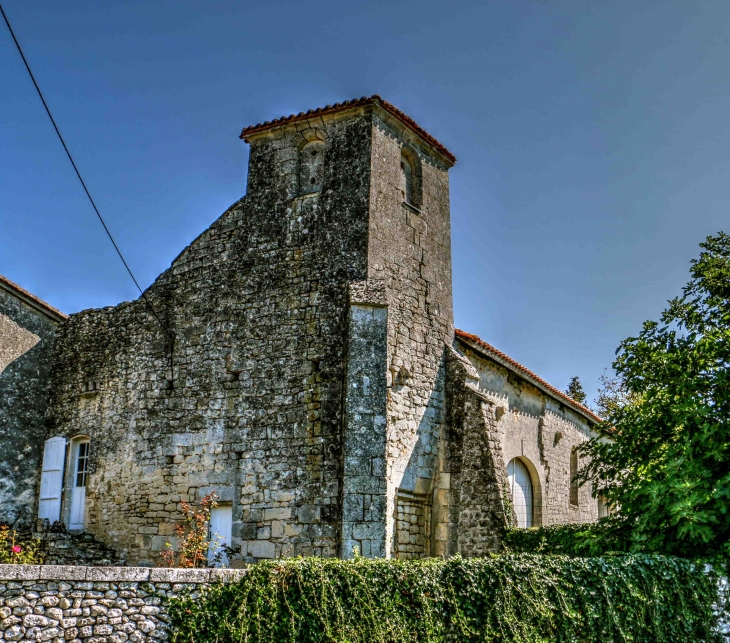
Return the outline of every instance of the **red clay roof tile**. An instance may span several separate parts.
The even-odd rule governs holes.
[[[602,424],[603,420],[589,409],[550,384],[522,365],[477,336],[455,328],[455,333],[458,338],[469,340],[478,345],[488,353],[495,356],[515,369],[515,370],[533,380],[546,389],[555,396],[566,402],[575,409],[580,411],[583,415],[587,415],[597,422]]]
[[[394,116],[416,133],[453,163],[457,162],[456,157],[436,139],[429,134],[412,119],[399,109],[376,94],[372,96],[349,100],[334,104],[283,117],[270,121],[246,127],[242,130],[240,138],[244,139],[251,134],[316,116],[328,114],[347,109],[373,104],[377,104]]]
[[[41,308],[58,321],[67,320],[69,316],[65,314],[21,287],[0,274],[0,287],[3,287],[7,290],[12,291],[23,299],[30,300],[29,303]]]

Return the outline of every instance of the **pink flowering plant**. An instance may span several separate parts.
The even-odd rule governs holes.
[[[15,530],[11,530],[8,526],[0,525],[0,564],[39,564],[43,562],[43,557],[40,547],[40,541],[36,539],[22,539]]]

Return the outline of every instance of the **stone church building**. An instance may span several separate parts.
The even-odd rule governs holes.
[[[477,556],[498,550],[505,527],[592,521],[605,511],[587,488],[570,484],[579,463],[574,448],[593,434],[598,417],[475,335],[453,329],[449,173],[456,157],[408,116],[378,96],[349,101],[244,128],[241,138],[251,146],[246,194],[183,251],[139,300],[65,316],[9,281],[0,279],[0,524],[26,525],[61,522],[70,532],[87,532],[130,564],[155,564],[181,518],[180,501],[195,503],[214,490],[220,499],[212,517],[213,528],[230,547],[230,564],[294,555],[398,557]]]

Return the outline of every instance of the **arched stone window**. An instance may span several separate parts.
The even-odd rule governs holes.
[[[306,194],[320,191],[322,186],[324,153],[324,141],[316,140],[306,144],[300,151],[299,158],[299,194]]]
[[[534,502],[534,496],[531,476],[527,465],[519,458],[513,458],[507,465],[508,478],[514,510],[517,518],[517,526],[521,528],[528,528],[533,526]]]
[[[577,507],[579,504],[579,486],[576,478],[578,471],[578,456],[577,449],[573,448],[571,452],[570,461],[570,504]]]
[[[410,147],[404,147],[401,154],[400,167],[400,188],[403,200],[407,204],[418,208],[421,204],[421,195],[420,188],[421,184],[420,171],[420,162],[416,153]]]

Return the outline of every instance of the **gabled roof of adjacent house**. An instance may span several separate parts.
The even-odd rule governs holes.
[[[10,293],[25,303],[48,317],[52,320],[58,322],[65,321],[69,316],[65,314],[0,274],[0,289]]]
[[[349,100],[314,109],[297,114],[293,114],[259,124],[246,127],[241,131],[240,139],[246,139],[249,135],[291,123],[308,119],[314,116],[321,116],[345,110],[372,104],[378,105],[395,117],[418,135],[454,164],[457,158],[435,138],[418,125],[415,121],[399,109],[376,94],[372,96]]]
[[[594,423],[601,423],[604,421],[589,409],[558,389],[554,387],[518,362],[497,349],[477,336],[458,329],[454,331],[457,338],[516,374],[540,390],[552,397],[556,398]]]

